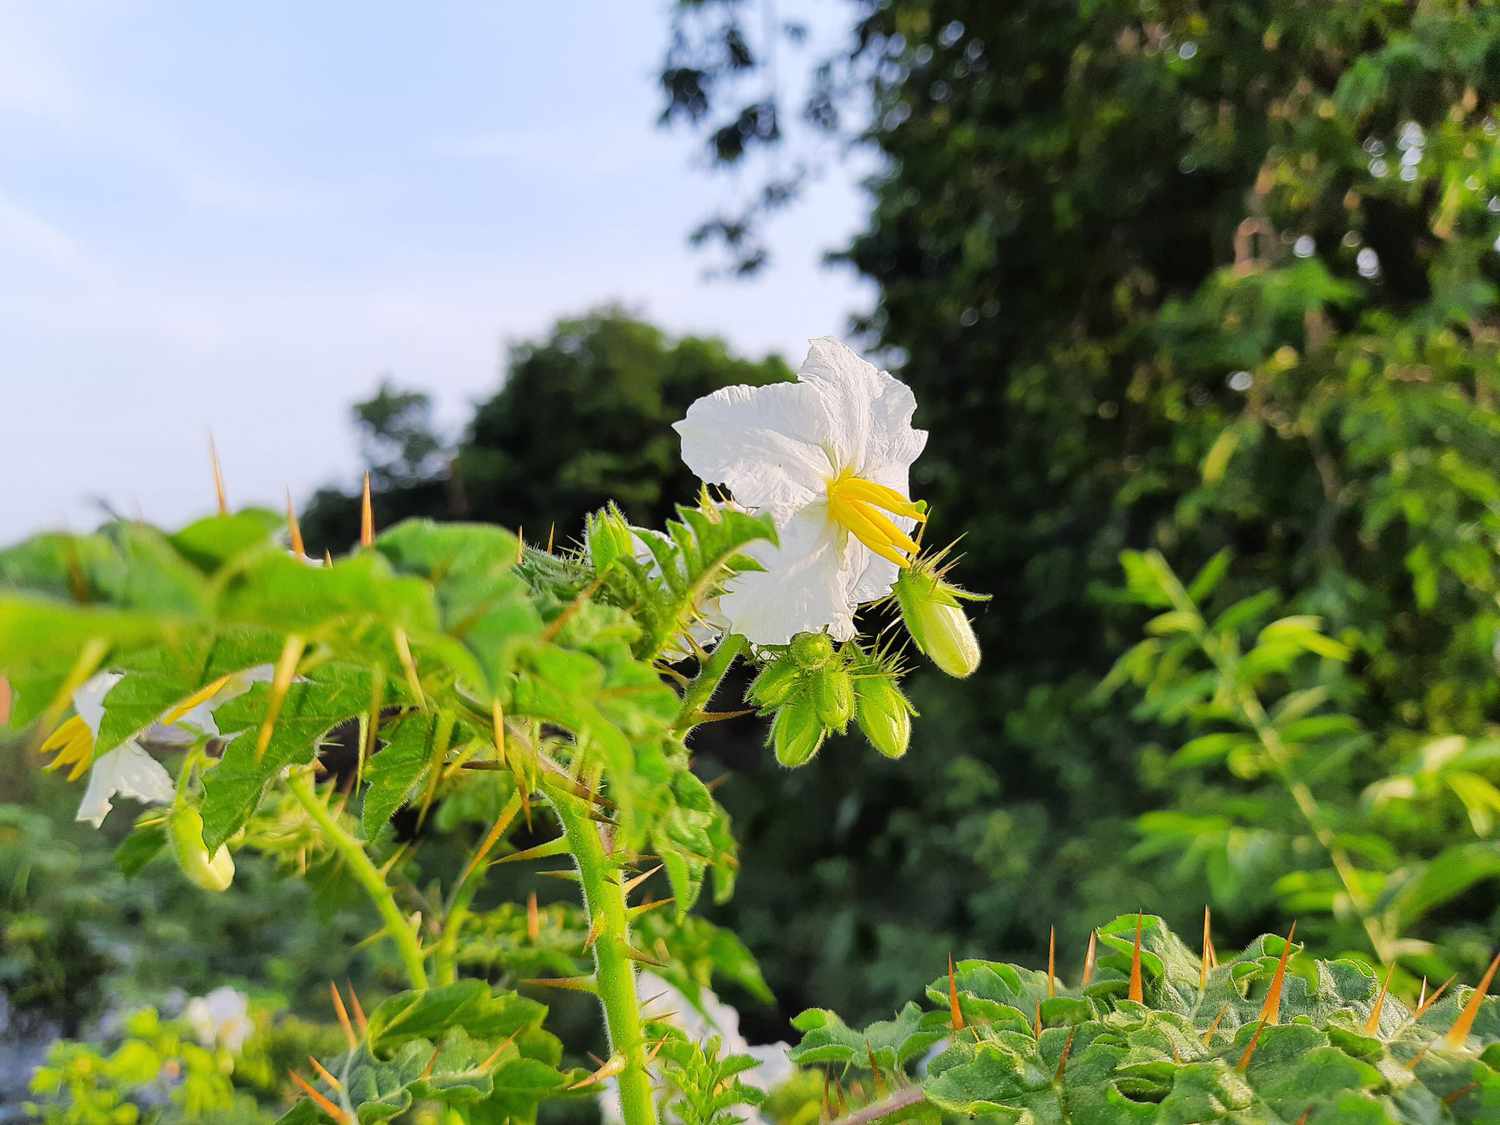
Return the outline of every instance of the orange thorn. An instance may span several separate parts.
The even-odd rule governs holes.
[[[534,942],[539,939],[540,929],[539,909],[535,892],[529,892],[527,900],[527,930],[528,938]]]
[[[1310,1117],[1312,1110],[1311,1106],[1310,1108],[1304,1110],[1297,1120],[1293,1125],[1306,1125]]]
[[[586,1077],[570,1085],[567,1089],[574,1090],[585,1088],[603,1081],[620,1073],[625,1069],[626,1061],[623,1056],[617,1055]]]
[[[1059,1058],[1059,1062],[1054,1075],[1054,1084],[1062,1081],[1077,1029],[1076,1023],[1070,1028]]]
[[[601,935],[605,922],[605,916],[602,914],[594,919],[587,934],[583,947],[585,952],[591,949]]]
[[[213,480],[215,489],[217,509],[217,514],[222,517],[229,515],[229,510],[223,474],[213,435],[209,434],[209,441]]]
[[[1427,979],[1424,974],[1420,984],[1418,1000],[1418,1010],[1425,1010],[1425,1001],[1427,989]]]
[[[361,519],[360,542],[361,547],[367,548],[373,546],[374,532],[374,523],[370,476],[367,471],[364,475],[361,504]]]
[[[1212,1037],[1229,1008],[1227,1001],[1220,1009],[1208,1027],[1202,1034],[1202,1039],[1205,1045],[1208,1045]]]
[[[265,715],[257,737],[255,759],[257,763],[263,758],[269,746],[280,711],[294,679],[297,667],[305,650],[305,640],[294,634],[287,636],[274,670],[269,692]]]
[[[497,761],[503,766],[507,764],[504,716],[502,704],[498,697],[492,700],[491,710],[492,730],[496,752]]]
[[[1097,930],[1091,930],[1082,971],[1080,987],[1087,987],[1091,981],[1096,967],[1097,945]]]
[[[304,557],[306,553],[300,525],[294,507],[290,490],[288,487],[286,491],[288,528],[291,548],[298,557]]]
[[[341,1125],[345,1125],[350,1120],[344,1111],[299,1075],[295,1070],[288,1072],[290,1077],[303,1092],[316,1103],[321,1110]]]
[[[1138,911],[1136,930],[1131,963],[1127,999],[1139,1003],[1143,1003],[1143,986],[1141,966],[1141,950],[1143,915]]]
[[[963,1030],[965,1026],[964,1020],[958,997],[953,961],[951,952],[948,959],[948,971],[950,990],[950,1014],[952,1026],[955,1032]]]
[[[1456,974],[1449,978],[1433,993],[1421,1002],[1411,1018],[1412,1022],[1419,1020],[1442,996],[1446,990],[1456,979]]]
[[[1374,1034],[1378,1031],[1380,1017],[1396,965],[1393,961],[1388,971],[1378,993],[1364,1029],[1369,1034]]]
[[[1406,1063],[1407,1070],[1414,1072],[1423,1060],[1431,1048],[1431,1043],[1426,1045]]]
[[[1236,1066],[1238,1072],[1243,1073],[1247,1070],[1254,1052],[1258,1044],[1259,1039],[1266,1025],[1266,1019],[1262,1017],[1247,1047]]]
[[[487,1071],[498,1061],[500,1057],[514,1042],[522,1029],[518,1029],[505,1040],[484,1060],[480,1063],[478,1069],[482,1071]]]
[[[523,562],[525,545],[524,534],[524,527],[518,525],[516,534],[517,540],[517,548],[516,552],[515,565],[519,566]]]
[[[346,979],[346,985],[350,995],[350,1002],[352,1007],[354,1021],[362,1039],[368,1032],[368,1021],[357,993],[351,981]]]
[[[1454,1048],[1462,1046],[1478,1013],[1481,1004],[1487,993],[1500,965],[1500,953],[1492,959],[1480,982],[1474,990],[1468,1002],[1445,1037],[1445,1042]]]
[[[883,1092],[885,1081],[883,1074],[875,1058],[872,1048],[867,1038],[865,1043],[869,1065],[873,1076],[877,1093]]]
[[[1274,1024],[1278,1023],[1287,961],[1291,952],[1292,942],[1296,924],[1294,920],[1288,934],[1274,975],[1260,1014],[1262,1021]]]
[[[1442,1098],[1443,1103],[1450,1107],[1454,1105],[1469,1093],[1478,1087],[1478,1082],[1471,1082],[1452,1091]]]
[[[339,1079],[326,1069],[316,1057],[309,1055],[308,1061],[320,1078],[335,1090],[342,1090],[343,1086]]]
[[[1037,999],[1035,1002],[1034,1021],[1034,1037],[1039,1040],[1042,1030],[1042,1023],[1041,1000]]]
[[[330,981],[329,988],[336,1015],[345,1035],[348,1045],[351,1050],[357,1047],[359,1040],[355,1034],[342,998],[335,984]]]
[[[421,1078],[425,1080],[431,1077],[434,1072],[441,1048],[440,1046],[435,1046],[430,1057],[421,1074]]]
[[[549,528],[549,533],[547,542],[546,551],[549,555],[553,552],[555,537],[555,522]]]
[[[1200,966],[1200,991],[1205,990],[1210,969],[1211,933],[1211,916],[1209,906],[1205,905],[1203,921],[1202,952]]]
[[[662,869],[662,865],[657,865],[646,872],[632,878],[623,884],[622,889],[627,897],[638,886],[643,883],[656,873]]]
[[[1047,995],[1050,999],[1055,996],[1055,925],[1049,928],[1049,939],[1047,981]]]
[[[592,994],[597,994],[597,986],[592,975],[552,978],[523,978],[517,983],[531,986],[555,988],[565,990],[586,992]]]

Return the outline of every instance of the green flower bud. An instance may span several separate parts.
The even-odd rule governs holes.
[[[627,522],[617,508],[612,505],[587,516],[585,531],[589,557],[596,571],[602,574],[615,560],[634,558],[637,545]]]
[[[895,593],[907,629],[918,648],[944,672],[956,678],[963,678],[972,674],[980,664],[980,649],[971,625],[959,604],[960,591],[930,571],[914,567],[903,571],[895,584]]]
[[[832,640],[825,632],[802,633],[793,638],[790,647],[790,654],[793,660],[804,669],[813,670],[821,668],[831,660],[834,654],[834,648]]]
[[[853,680],[848,670],[839,664],[821,669],[814,674],[811,686],[811,693],[817,717],[826,728],[842,732],[846,728],[853,714],[854,706]]]
[[[218,892],[226,891],[233,881],[235,866],[227,847],[221,845],[211,857],[203,840],[203,820],[197,809],[183,804],[169,814],[166,825],[173,852],[182,871],[189,881],[203,890]]]
[[[771,727],[771,743],[778,762],[789,768],[796,768],[809,762],[818,752],[826,736],[825,728],[817,715],[815,704],[809,694],[803,693],[783,704],[777,712]]]
[[[760,672],[752,683],[747,693],[749,700],[762,708],[770,709],[781,706],[791,694],[802,670],[794,660],[784,657],[768,665]]]
[[[888,758],[897,759],[903,757],[909,746],[913,708],[892,677],[885,675],[873,675],[860,678],[856,683],[856,707],[855,714],[858,727],[877,751]]]

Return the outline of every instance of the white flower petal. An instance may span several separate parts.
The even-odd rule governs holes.
[[[255,683],[271,683],[274,677],[274,665],[262,664],[233,675],[225,685],[214,695],[202,701],[176,719],[173,726],[187,728],[199,735],[218,737],[221,733],[213,717],[213,712],[224,703],[247,693]],[[166,728],[153,728],[153,738],[159,738],[157,732]],[[174,741],[169,735],[164,741]]]
[[[721,601],[721,609],[731,628],[756,644],[786,644],[798,632],[827,628],[835,640],[848,640],[854,635],[853,609],[848,592],[856,576],[855,565],[862,562],[862,555],[848,548],[851,537],[828,518],[825,505],[817,503],[798,510],[780,530],[780,547],[765,543],[753,544],[745,550],[765,567],[764,571],[743,573],[735,577]],[[854,542],[858,552],[869,552]]]
[[[839,469],[852,469],[856,475],[892,486],[908,496],[904,472],[923,450],[928,434],[910,426],[917,404],[908,386],[866,361],[832,336],[813,340],[798,377],[803,384],[816,387],[823,396],[829,413],[838,422],[834,447],[840,457]],[[900,486],[882,477],[896,466],[903,472]]]
[[[204,1047],[221,1046],[236,1054],[254,1029],[250,1019],[248,997],[229,986],[220,986],[204,996],[191,999],[184,1009],[184,1018],[192,1026],[195,1036]]]
[[[113,797],[124,796],[145,803],[168,803],[175,797],[175,786],[171,777],[162,766],[134,741],[127,741],[93,761],[88,783],[76,819],[100,827],[113,806]]]
[[[751,509],[768,509],[777,520],[820,496],[837,468],[831,458],[838,429],[817,388],[804,384],[779,383],[761,387],[729,386],[697,400],[674,428],[681,435],[683,462],[704,481],[728,485],[739,503]]]
[[[73,693],[73,704],[76,712],[96,738],[101,724],[104,711],[104,700],[111,689],[124,677],[121,673],[101,672],[94,675]]]

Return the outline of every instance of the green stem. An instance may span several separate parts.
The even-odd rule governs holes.
[[[395,945],[410,983],[414,988],[426,989],[428,982],[421,945],[416,932],[397,906],[393,892],[358,840],[341,826],[317,793],[311,773],[293,773],[289,780],[290,791],[319,827],[326,841],[339,855],[348,869],[370,898],[384,921],[386,932]]]
[[[702,664],[698,674],[692,681],[685,692],[674,728],[679,731],[688,730],[699,722],[703,711],[734,661],[745,649],[748,643],[743,636],[736,634],[727,634],[722,637],[714,650]]]
[[[591,933],[598,933],[593,946],[596,972],[595,984],[608,1031],[611,1058],[617,1055],[625,1062],[618,1081],[624,1125],[656,1125],[657,1115],[646,1058],[646,1048],[633,962],[629,955],[630,943],[628,911],[618,869],[607,856],[598,825],[591,819],[586,805],[575,797],[549,786],[546,791],[578,868]]]
[[[483,881],[481,877],[487,866],[488,858],[521,809],[522,800],[518,791],[504,805],[497,819],[468,861],[453,888],[443,913],[443,928],[441,936],[433,951],[434,973],[438,984],[451,984],[456,980],[458,939],[463,926],[470,915],[470,906]]]

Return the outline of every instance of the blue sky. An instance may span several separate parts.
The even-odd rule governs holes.
[[[822,268],[819,258],[856,228],[865,209],[851,169],[836,169],[774,231],[775,266],[751,284],[703,281],[706,259],[686,246],[686,229],[714,205],[756,186],[703,172],[698,138],[656,130],[655,66],[664,40],[666,0],[564,0],[551,4],[21,2],[0,3],[0,543],[44,526],[85,530],[100,520],[99,497],[121,512],[168,525],[202,513],[212,501],[205,448],[211,430],[222,454],[232,503],[279,503],[286,486],[301,499],[321,482],[351,483],[358,465],[347,409],[385,374],[434,392],[443,421],[456,425],[469,401],[494,389],[503,342],[541,332],[557,316],[620,300],[674,330],[716,333],[755,355],[772,349],[799,361],[808,336],[841,332],[870,294],[850,273]]]

